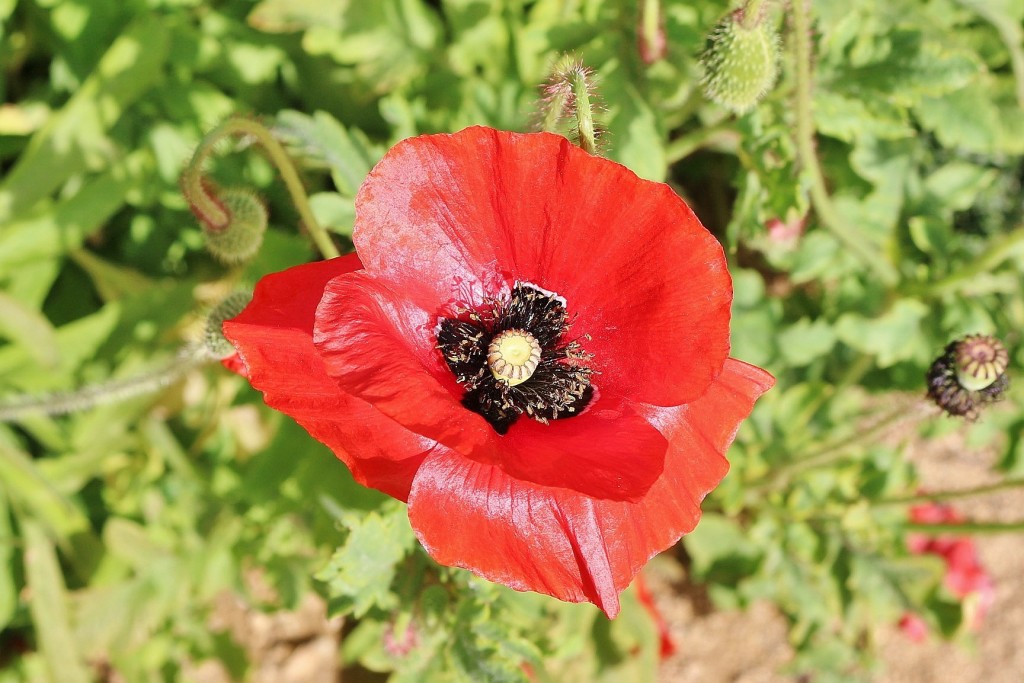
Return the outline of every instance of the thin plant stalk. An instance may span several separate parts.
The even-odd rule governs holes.
[[[202,165],[222,139],[234,136],[251,136],[261,145],[280,174],[303,224],[324,258],[333,258],[341,255],[326,230],[319,224],[311,210],[307,193],[291,158],[271,131],[257,121],[240,117],[233,117],[223,122],[206,136],[196,151],[183,176],[183,188],[190,201],[202,217],[214,229],[226,228],[230,217],[202,177]]]

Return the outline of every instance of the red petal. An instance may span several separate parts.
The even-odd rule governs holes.
[[[230,371],[246,378],[248,377],[247,370],[238,353],[237,352],[229,356],[220,360],[221,365]]]
[[[455,299],[477,304],[482,294],[496,294],[494,282],[528,281],[566,297],[570,313],[578,315],[573,332],[593,337],[586,345],[601,373],[601,390],[659,405],[679,405],[700,396],[721,369],[729,349],[728,330],[731,284],[722,249],[668,185],[643,180],[619,164],[587,154],[558,135],[508,133],[485,128],[470,128],[454,135],[421,136],[396,145],[369,175],[357,198],[357,219],[353,238],[367,271],[391,284],[396,291],[415,291],[418,304],[432,312]]]
[[[317,311],[313,337],[327,371],[344,390],[368,402],[412,431],[468,452],[488,441],[491,428],[482,417],[463,408],[456,397],[462,392],[437,349],[434,328],[439,321],[412,303],[393,294],[384,283],[363,272],[342,276],[327,284],[322,301]]]
[[[441,447],[427,457],[416,476],[409,499],[409,513],[414,530],[429,553],[442,564],[465,567],[486,578],[520,590],[533,590],[572,602],[592,601],[613,618],[619,609],[618,595],[652,556],[670,546],[698,523],[701,499],[721,480],[729,466],[723,455],[741,421],[749,413],[756,398],[774,383],[769,375],[757,368],[730,359],[706,395],[689,405],[658,417],[671,442],[664,472],[644,498],[637,503],[594,499],[567,489],[538,486],[509,476],[499,468],[469,460]]]
[[[677,649],[673,639],[667,622],[648,587],[643,573],[637,577],[635,588],[638,600],[646,609],[659,633],[659,660],[664,661],[676,653]]]
[[[502,467],[510,476],[543,485],[565,487],[596,497],[620,500],[637,499],[645,493],[663,469],[666,439],[627,403],[615,397],[600,398],[583,414],[544,425],[524,416],[502,437],[481,417],[460,405],[462,391],[435,346],[436,317],[397,297],[382,282],[363,272],[332,279],[317,312],[314,339],[328,372],[346,392],[362,398],[410,430],[440,442],[474,460]]]
[[[592,497],[616,500],[639,500],[662,473],[668,444],[664,436],[627,404],[611,398],[599,397],[590,408],[579,416],[557,420],[545,425],[530,419],[521,418],[504,437],[493,436],[490,446],[495,452],[495,458],[512,477],[544,485],[570,489]]]
[[[442,564],[467,568],[483,577],[518,590],[532,590],[573,602],[592,601],[613,618],[619,610],[618,593],[625,585],[617,581],[605,545],[604,529],[594,515],[594,500],[572,491],[540,486],[509,477],[499,467],[477,463],[449,450],[439,449],[425,459],[415,479],[408,502],[411,524],[428,553]]]
[[[924,642],[928,636],[928,626],[924,619],[918,615],[907,611],[901,618],[898,625],[902,632],[912,641],[918,643]]]
[[[314,313],[327,282],[337,276],[352,272],[360,267],[359,259],[353,255],[331,260],[304,265],[265,277],[257,285],[252,302],[241,314],[223,324],[225,334],[238,350],[252,385],[263,393],[266,404],[291,416],[313,436],[325,444],[349,466],[356,480],[402,500],[407,500],[413,476],[433,443],[403,428],[367,403],[343,392],[326,373],[312,340]]]

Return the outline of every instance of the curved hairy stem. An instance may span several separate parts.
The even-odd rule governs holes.
[[[211,155],[217,143],[225,138],[235,136],[251,136],[261,145],[280,174],[303,223],[324,258],[333,258],[341,255],[327,232],[318,222],[311,211],[307,194],[293,162],[281,144],[268,129],[257,121],[240,117],[233,117],[220,124],[204,138],[182,176],[182,189],[197,215],[212,229],[225,229],[230,221],[230,216],[213,188],[203,178],[202,167],[207,158]]]

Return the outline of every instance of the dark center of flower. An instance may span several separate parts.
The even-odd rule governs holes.
[[[594,371],[585,364],[592,357],[583,351],[578,340],[565,340],[569,322],[563,299],[528,283],[517,283],[507,299],[487,299],[479,309],[466,309],[459,312],[459,317],[442,319],[438,328],[438,346],[456,379],[466,389],[461,404],[486,418],[498,434],[504,434],[523,413],[545,424],[551,420],[571,417],[580,413],[594,397],[590,379]]]

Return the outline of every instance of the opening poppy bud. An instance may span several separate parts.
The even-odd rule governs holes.
[[[1005,374],[1009,360],[1008,352],[1001,342],[993,336],[974,334],[950,343],[939,358],[935,360],[928,372],[928,396],[948,414],[965,417],[970,420],[977,419],[981,407],[999,399],[1009,386],[1009,377]]]
[[[256,254],[262,244],[264,234],[268,224],[268,213],[263,203],[250,192],[242,189],[228,189],[221,192],[218,198],[229,217],[226,227],[215,227],[203,221],[202,226],[207,248],[213,256],[223,263],[231,265],[246,261]]]
[[[222,330],[223,321],[236,317],[252,300],[252,293],[239,291],[229,295],[220,302],[209,314],[206,321],[203,344],[205,349],[213,358],[220,359],[228,358],[237,352],[234,347],[225,337]]]
[[[541,347],[535,337],[528,332],[518,329],[510,329],[496,335],[489,345],[487,360],[490,371],[496,379],[510,386],[515,386],[524,382],[532,376],[541,359]]]
[[[744,16],[744,10],[737,10],[725,16],[712,31],[709,37],[709,45],[701,59],[704,71],[702,82],[705,94],[709,99],[737,114],[743,114],[750,110],[760,101],[773,85],[778,74],[779,42],[777,34],[763,19],[763,14]]]

